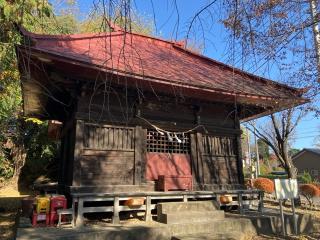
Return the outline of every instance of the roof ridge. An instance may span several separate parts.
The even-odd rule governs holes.
[[[27,30],[22,26],[20,25],[16,25],[18,29],[18,30],[22,35],[30,37],[36,39],[61,39],[66,40],[71,39],[69,40],[81,39],[92,38],[92,37],[96,38],[110,36],[116,36],[125,34],[129,34],[138,36],[151,39],[169,43],[172,44],[180,46],[181,45],[181,41],[176,41],[168,40],[157,37],[151,36],[144,34],[132,32],[125,31],[122,29],[118,29],[118,27],[116,31],[110,32],[90,33],[86,33],[64,34],[44,34],[34,33]]]

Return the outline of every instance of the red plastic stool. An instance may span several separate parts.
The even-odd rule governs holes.
[[[66,209],[67,207],[67,201],[65,197],[66,196],[60,195],[56,195],[58,196],[52,196],[50,199],[50,217],[49,215],[50,221],[50,225],[54,225],[58,220],[59,216],[58,215],[57,210],[62,209]]]

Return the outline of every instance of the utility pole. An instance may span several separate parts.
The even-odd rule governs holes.
[[[257,138],[255,133],[256,131],[256,127],[254,122],[254,139],[255,143],[256,159],[256,177],[258,178],[260,174],[260,170],[259,155],[259,151],[257,142]]]
[[[320,76],[319,78],[320,72],[320,39],[319,26],[318,22],[319,18],[317,10],[318,0],[309,0],[310,4],[310,11],[311,15],[313,32],[314,40],[314,44],[316,52],[317,67],[318,73],[318,82],[320,82]]]
[[[253,178],[252,169],[252,165],[253,167],[252,163],[251,154],[250,141],[249,132],[247,128],[247,135],[246,133],[247,137],[247,142],[248,152],[247,152],[248,154],[249,168],[251,179]]]

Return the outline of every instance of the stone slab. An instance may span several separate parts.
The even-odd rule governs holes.
[[[86,227],[71,229],[73,228],[57,228],[53,227],[41,228],[18,228],[16,240],[35,240],[37,239],[48,240],[106,240],[104,239],[113,240],[139,240],[143,239],[148,240],[170,240],[171,236],[170,232],[167,227],[160,227],[158,226],[154,227],[139,225],[134,225],[130,226],[112,226]]]
[[[176,213],[171,213],[159,214],[158,217],[158,221],[162,223],[169,224],[187,223],[187,222],[191,223],[196,222],[204,222],[214,220],[218,220],[222,219],[226,216],[225,215],[224,211],[220,210],[216,210],[212,211],[187,211]]]
[[[192,202],[190,201],[188,202],[176,202],[158,203],[157,206],[157,210],[158,214],[173,213],[188,211],[214,211],[218,209],[219,209],[216,202],[214,201],[196,201]]]

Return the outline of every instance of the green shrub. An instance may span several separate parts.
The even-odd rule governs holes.
[[[259,175],[259,177],[271,179],[271,180],[276,179],[286,179],[289,177],[286,175],[277,175],[271,174],[267,174],[265,175]]]
[[[268,175],[270,172],[270,170],[268,166],[264,163],[260,163],[260,174],[263,175]]]
[[[309,184],[313,182],[312,176],[308,172],[304,171],[303,174],[298,176],[298,181],[305,184]]]

